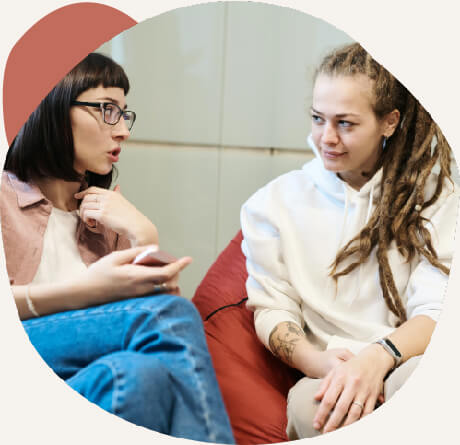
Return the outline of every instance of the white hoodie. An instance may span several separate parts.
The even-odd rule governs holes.
[[[304,328],[310,341],[322,349],[345,347],[356,353],[368,344],[391,333],[395,328],[396,317],[389,310],[384,300],[379,280],[378,265],[374,250],[367,261],[345,276],[339,278],[337,287],[328,273],[339,249],[360,232],[370,217],[380,194],[381,169],[358,191],[352,189],[334,173],[326,170],[314,147],[317,158],[304,165],[303,169],[290,172],[277,178],[259,190],[242,206],[241,225],[244,237],[242,245],[249,276],[246,284],[248,295],[248,307],[255,312],[255,328],[258,336],[268,349],[269,334],[278,323],[292,321]],[[423,314],[437,321],[441,308],[448,277],[423,258],[416,257],[408,264],[397,250],[394,241],[388,253],[391,268],[398,291],[406,308],[408,318]],[[441,262],[450,268],[452,257],[459,196],[458,190],[447,181],[442,194],[436,203],[421,213],[432,221],[426,225],[431,234],[434,247]],[[432,196],[436,183],[436,174],[432,173],[427,183],[426,196]],[[352,261],[348,259],[339,265],[339,271]]]

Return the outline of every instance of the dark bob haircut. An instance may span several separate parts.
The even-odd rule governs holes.
[[[28,182],[35,179],[46,178],[54,178],[69,181],[86,181],[89,187],[93,185],[105,188],[111,187],[113,171],[106,175],[99,175],[88,171],[84,177],[74,170],[74,147],[70,115],[71,104],[80,94],[89,89],[101,86],[123,88],[125,96],[129,90],[129,81],[122,67],[106,56],[96,53],[91,53],[70,71],[41,102],[29,117],[11,144],[6,156],[5,170],[12,172],[23,182]]]

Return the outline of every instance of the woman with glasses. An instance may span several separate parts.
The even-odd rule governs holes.
[[[31,341],[48,365],[75,390],[104,409],[136,424],[170,435],[203,441],[231,443],[233,438],[207,349],[200,317],[190,301],[175,295],[179,272],[192,261],[187,256],[167,265],[153,267],[132,264],[133,260],[149,246],[158,246],[158,234],[155,225],[122,196],[118,186],[110,191],[115,164],[118,160],[122,142],[128,138],[136,117],[135,112],[126,110],[126,95],[129,90],[129,82],[122,68],[109,58],[99,54],[90,54],[64,77],[30,116],[9,148],[2,180],[0,203],[2,231],[8,273],[19,315]]]

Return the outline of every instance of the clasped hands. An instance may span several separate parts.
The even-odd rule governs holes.
[[[320,403],[313,421],[313,427],[323,433],[332,431],[342,426],[348,425],[373,411],[377,402],[384,403],[383,387],[384,377],[394,364],[391,356],[378,345],[372,344],[362,350],[359,354],[355,355],[348,351],[346,355],[343,350],[338,349],[321,352],[331,365],[322,381],[318,391],[313,397]],[[336,361],[330,359],[335,354],[340,355]]]

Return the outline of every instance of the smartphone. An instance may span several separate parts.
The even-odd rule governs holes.
[[[150,248],[139,254],[134,260],[132,264],[136,264],[150,266],[163,266],[171,263],[177,261],[177,258],[170,254],[164,251],[160,250],[155,250],[154,248]]]

